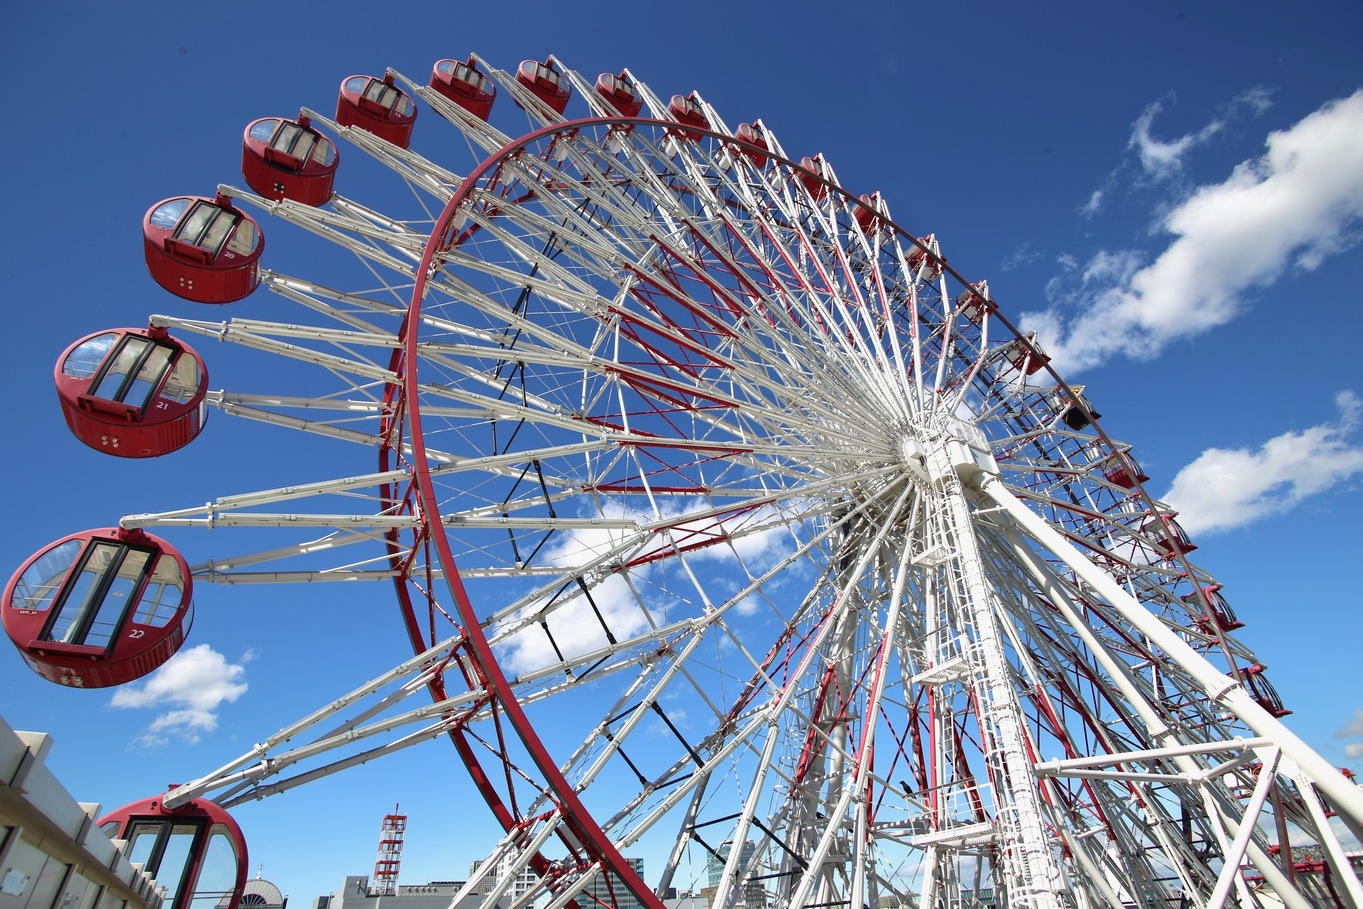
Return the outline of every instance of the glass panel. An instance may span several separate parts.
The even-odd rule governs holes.
[[[167,584],[149,583],[142,597],[138,602],[137,611],[132,621],[138,624],[151,627],[165,627],[177,613],[184,593],[181,588]]]
[[[137,863],[145,868],[152,855],[158,836],[165,825],[163,821],[156,820],[134,821],[126,837],[128,844],[126,851],[130,862]]]
[[[231,838],[217,826],[212,834],[202,860],[194,892],[189,905],[201,909],[210,909],[220,904],[235,888],[239,861]]]
[[[436,71],[442,74],[449,74],[454,73],[458,74],[458,67],[461,65],[452,60],[439,60],[436,65]]]
[[[317,139],[317,134],[310,131],[300,129],[299,134],[296,138],[292,150],[292,154],[299,158],[301,162],[306,162],[312,152],[313,146]]]
[[[256,141],[265,142],[269,141],[281,121],[277,119],[266,119],[255,124],[251,129],[249,133],[249,138]]]
[[[406,117],[411,115],[414,109],[414,105],[411,99],[404,94],[399,94],[395,100],[393,108],[397,116]]]
[[[155,209],[150,218],[151,225],[159,228],[170,229],[174,227],[188,207],[191,200],[186,198],[181,198],[168,201]]]
[[[454,77],[480,91],[487,92],[487,81],[483,74],[464,63],[457,63],[454,70]]]
[[[250,219],[242,217],[238,220],[236,229],[227,245],[228,250],[238,255],[248,255],[254,251],[258,245],[259,233],[254,223]]]
[[[346,80],[343,86],[344,90],[353,93],[358,94],[364,90],[368,77],[364,76],[355,76]]]
[[[78,378],[88,378],[94,374],[118,337],[117,332],[109,332],[90,339],[82,343],[68,355],[62,366],[63,374]]]
[[[175,232],[173,236],[186,242],[198,245],[203,245],[200,238],[211,223],[220,210],[217,206],[200,201],[195,203],[194,207]]]
[[[183,598],[184,585],[177,560],[170,555],[162,554],[155,565],[142,596],[137,605],[137,609],[132,621],[138,624],[154,627],[164,627],[177,613]]]
[[[178,560],[167,555],[160,558],[154,567],[152,578],[154,582],[172,585],[179,590],[183,590],[184,582]]]
[[[378,80],[373,80],[365,90],[364,97],[388,110],[392,110],[394,103],[399,95],[396,88]]]
[[[215,257],[220,250],[230,231],[238,219],[237,215],[218,208],[215,216],[208,226],[200,245],[212,251]]]
[[[318,135],[316,144],[313,151],[313,160],[324,166],[330,166],[335,159],[336,155],[336,151],[334,146],[329,140],[322,136]]]
[[[151,350],[133,380],[124,393],[123,398],[125,402],[135,406],[144,414],[152,397],[163,378],[174,350],[164,345],[157,344]]]
[[[199,825],[190,823],[180,823],[173,826],[154,873],[158,884],[158,888],[165,896],[164,908],[171,907],[185,880],[187,870],[193,857],[191,850],[196,836],[199,831]]]
[[[141,550],[129,550],[120,565],[117,574],[109,585],[83,641],[87,646],[106,647],[117,633],[126,608],[132,603],[147,563],[152,554]]]
[[[302,129],[297,124],[286,122],[281,124],[270,143],[273,148],[286,152],[290,152],[294,143]]]
[[[11,603],[15,609],[47,610],[83,547],[82,540],[70,540],[45,552],[25,571],[16,584]]]
[[[186,403],[198,390],[201,383],[201,377],[197,359],[186,352],[182,352],[174,362],[169,375],[161,389],[159,397],[164,400],[176,403]]]
[[[537,75],[542,79],[548,82],[556,88],[562,88],[562,78],[560,73],[554,69],[541,63],[537,68]]]
[[[136,370],[144,355],[154,343],[146,338],[128,334],[124,338],[111,363],[98,383],[90,393],[97,397],[114,401],[122,401],[128,377]]]
[[[116,560],[126,548],[119,544],[98,540],[89,547],[87,556],[78,576],[71,585],[57,615],[44,639],[66,643],[83,643],[83,619],[98,605],[97,596],[101,583]]]

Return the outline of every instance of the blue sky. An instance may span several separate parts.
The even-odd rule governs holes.
[[[1275,4],[993,5],[947,8],[891,4],[757,4],[703,1],[670,8],[618,3],[375,8],[348,2],[310,9],[246,2],[229,7],[89,4],[8,5],[0,13],[0,61],[27,101],[10,112],[0,274],[7,290],[11,351],[3,366],[13,426],[0,561],[13,567],[50,540],[121,517],[274,484],[261,471],[332,477],[349,466],[294,463],[291,439],[217,415],[192,450],[151,462],[116,462],[82,447],[64,429],[51,387],[52,362],[71,340],[105,327],[144,325],[147,313],[189,310],[153,285],[143,266],[137,223],[154,201],[240,181],[240,134],[247,121],[308,106],[330,113],[342,77],[391,66],[422,82],[434,60],[475,52],[505,68],[551,52],[586,75],[627,66],[661,95],[696,89],[733,124],[760,117],[795,157],[822,151],[848,189],[883,192],[897,221],[917,234],[935,233],[952,265],[973,281],[984,278],[1012,320],[1038,329],[1069,381],[1083,383],[1111,436],[1131,443],[1156,492],[1176,503],[1200,547],[1194,559],[1217,576],[1292,715],[1287,722],[1330,760],[1363,769],[1363,724],[1356,549],[1363,443],[1360,421],[1363,259],[1363,70],[1357,65],[1363,10],[1351,3],[1305,3],[1288,16]],[[261,589],[201,591],[185,674],[114,693],[66,691],[39,680],[13,654],[0,660],[0,711],[13,728],[49,730],[57,740],[49,762],[76,797],[116,807],[208,770],[292,718],[393,664],[403,652],[395,607],[375,590],[302,595]],[[411,816],[403,881],[460,878],[489,842],[490,827],[446,748],[438,746],[237,812],[265,875],[300,905],[372,867],[380,817],[398,801]],[[424,111],[412,145],[439,162],[453,134]],[[267,256],[307,250],[267,223]],[[199,341],[211,367],[245,368]],[[468,170],[467,156],[450,147],[451,168]]]

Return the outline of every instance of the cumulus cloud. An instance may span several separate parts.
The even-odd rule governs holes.
[[[1349,759],[1354,759],[1363,758],[1363,743],[1348,743],[1345,748],[1345,756]]]
[[[539,556],[545,564],[580,570],[610,553],[624,553],[638,563],[626,573],[613,573],[589,582],[590,595],[573,585],[563,591],[557,599],[528,607],[507,624],[511,626],[533,617],[534,624],[512,634],[498,645],[503,659],[513,672],[527,672],[588,653],[608,645],[607,628],[617,641],[645,632],[651,621],[662,622],[668,609],[687,599],[699,603],[699,595],[688,577],[675,592],[668,588],[668,571],[681,571],[674,558],[650,558],[682,550],[715,606],[789,553],[794,545],[777,509],[768,505],[741,514],[686,518],[709,507],[703,499],[675,500],[658,516],[633,512],[620,503],[606,503],[601,516],[612,520],[633,518],[642,523],[675,519],[666,534],[659,534],[637,549],[637,530],[626,528],[579,528],[559,533]],[[735,607],[740,614],[749,614],[758,607],[747,599]],[[548,624],[547,636],[539,620]]]
[[[1338,422],[1321,424],[1301,431],[1291,431],[1268,440],[1256,450],[1211,448],[1177,473],[1165,498],[1180,514],[1180,524],[1191,533],[1223,531],[1247,524],[1261,517],[1285,511],[1307,497],[1325,491],[1363,471],[1363,446],[1353,444],[1349,437],[1358,424],[1362,404],[1352,392],[1345,391],[1335,397],[1340,413]]]
[[[1144,359],[1158,355],[1169,343],[1194,336],[1233,319],[1242,310],[1246,291],[1272,285],[1289,266],[1313,270],[1327,256],[1345,250],[1359,240],[1358,222],[1363,216],[1363,90],[1322,107],[1288,129],[1268,134],[1264,156],[1238,165],[1224,182],[1200,187],[1168,212],[1159,226],[1175,238],[1152,262],[1132,251],[1102,251],[1083,269],[1081,290],[1060,303],[1081,304],[1079,315],[1070,317],[1064,305],[1022,315],[1023,329],[1035,331],[1061,371],[1090,367],[1119,354]],[[1205,130],[1170,142],[1145,141],[1133,134],[1142,158],[1154,172],[1174,167]]]
[[[137,741],[149,746],[163,745],[173,736],[190,743],[197,743],[202,736],[215,730],[218,722],[217,712],[223,703],[234,702],[247,691],[245,663],[254,657],[251,652],[245,653],[240,664],[233,664],[205,643],[179,652],[142,683],[123,686],[114,693],[110,706],[131,709],[157,708],[165,710],[153,720]]]
[[[514,672],[524,672],[556,663],[561,658],[570,659],[608,644],[605,628],[609,627],[617,640],[641,632],[648,624],[648,613],[640,606],[626,575],[612,574],[590,587],[590,594],[584,594],[579,586],[571,586],[553,600],[529,607],[509,623],[514,624],[534,615],[537,623],[514,634],[501,645],[502,658]],[[635,531],[619,528],[580,528],[559,533],[540,555],[543,564],[572,569],[581,569],[625,545]],[[644,518],[618,505],[608,505],[602,516],[609,519]],[[643,582],[654,569],[651,562],[631,570],[635,582]],[[548,628],[547,636],[538,620],[542,618]]]

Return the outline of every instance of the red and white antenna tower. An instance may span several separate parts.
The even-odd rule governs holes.
[[[395,805],[394,812],[385,816],[382,824],[375,867],[369,891],[370,896],[391,896],[396,895],[407,816],[398,813],[399,806]]]

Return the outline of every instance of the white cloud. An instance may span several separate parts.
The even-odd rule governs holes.
[[[610,574],[590,586],[590,601],[578,586],[567,588],[545,616],[552,642],[537,621],[498,644],[504,660],[513,672],[522,673],[557,663],[561,657],[568,660],[608,645],[604,624],[619,641],[644,632],[652,619],[661,623],[667,610],[685,597],[697,603],[700,598],[689,578],[680,581],[681,592],[668,591],[664,583],[668,571],[681,571],[675,558],[648,559],[679,547],[715,605],[791,552],[795,545],[779,510],[768,504],[743,514],[710,516],[672,523],[669,538],[664,534],[653,539],[642,552],[625,550],[640,563],[625,573]],[[559,533],[540,557],[545,564],[579,569],[627,543],[638,531],[618,528],[580,528]],[[680,519],[709,507],[700,497],[670,502],[661,519]],[[634,518],[646,524],[656,517],[629,511],[620,503],[606,503],[601,516],[611,519]],[[541,603],[523,610],[509,624],[519,623],[545,606]],[[735,607],[741,616],[752,613],[758,606],[746,600]]]
[[[1345,748],[1345,756],[1349,759],[1354,759],[1363,758],[1363,743],[1348,743]]]
[[[1257,86],[1249,89],[1237,96],[1233,101],[1233,105],[1248,107],[1254,116],[1259,116],[1266,112],[1273,104],[1271,89],[1261,86]]]
[[[1156,116],[1163,111],[1164,102],[1160,100],[1148,105],[1134,124],[1127,148],[1137,150],[1142,168],[1146,174],[1156,179],[1167,179],[1176,175],[1181,169],[1183,156],[1191,149],[1206,142],[1225,128],[1225,122],[1219,118],[1215,118],[1199,130],[1167,142],[1160,141],[1152,136],[1151,127]]]
[[[502,644],[505,662],[515,672],[524,672],[558,662],[555,646],[566,660],[606,645],[608,641],[602,622],[619,639],[638,633],[647,626],[648,617],[623,574],[612,574],[590,588],[590,599],[576,585],[563,591],[558,601],[529,607],[512,621],[520,621],[548,604],[552,610],[545,616],[552,642],[538,622],[515,634]],[[625,540],[627,531],[613,528],[583,528],[560,533],[541,555],[544,564],[570,568],[581,568],[620,546]],[[654,569],[650,562],[630,570],[630,576],[637,582],[643,582]],[[625,518],[624,508],[610,508],[604,516],[612,519]]]
[[[142,683],[123,686],[114,693],[110,706],[121,708],[171,708],[157,717],[137,740],[149,746],[164,744],[170,734],[191,743],[198,742],[203,735],[217,728],[217,710],[224,703],[234,702],[248,690],[244,663],[253,658],[253,652],[244,653],[241,664],[233,664],[205,643],[179,652]]]
[[[1342,728],[1334,733],[1334,738],[1340,738],[1363,737],[1363,707],[1356,708],[1350,721]]]
[[[782,519],[782,512],[773,506],[765,505],[748,514],[724,521],[722,532],[726,539],[721,543],[696,550],[687,557],[699,561],[711,560],[741,563],[753,576],[769,568],[792,551],[795,544]],[[699,537],[715,536],[714,519],[679,524],[678,533]]]
[[[1086,218],[1091,218],[1101,211],[1105,197],[1105,192],[1102,188],[1093,191],[1088,200],[1079,210],[1080,215]]]
[[[1242,108],[1248,108],[1254,116],[1262,115],[1272,104],[1271,92],[1263,87],[1256,87],[1243,92],[1221,108],[1216,115],[1200,129],[1167,142],[1154,138],[1151,130],[1155,117],[1164,111],[1164,101],[1173,99],[1172,95],[1149,104],[1133,124],[1127,148],[1136,150],[1144,174],[1157,180],[1169,179],[1181,173],[1184,156],[1191,150],[1207,142],[1226,129]]]
[[[1244,292],[1273,284],[1291,264],[1308,270],[1317,267],[1324,257],[1347,248],[1359,240],[1358,222],[1363,216],[1363,90],[1326,105],[1288,129],[1268,134],[1264,156],[1238,165],[1223,183],[1200,187],[1164,217],[1161,227],[1175,238],[1149,265],[1135,252],[1100,252],[1083,270],[1086,282],[1070,302],[1081,302],[1084,311],[1070,319],[1058,309],[1022,314],[1022,328],[1039,332],[1041,341],[1061,372],[1093,366],[1119,353],[1139,358],[1152,358],[1174,341],[1189,338],[1235,318],[1244,306]],[[1201,132],[1167,143],[1135,141],[1154,169],[1174,167]]]
[[[1180,513],[1179,523],[1190,533],[1228,530],[1289,509],[1308,496],[1320,493],[1363,471],[1363,446],[1352,444],[1348,437],[1358,424],[1361,405],[1354,393],[1345,391],[1335,396],[1340,412],[1339,422],[1322,424],[1297,432],[1293,430],[1268,440],[1256,451],[1245,449],[1230,450],[1214,448],[1205,451],[1177,474],[1164,499]]]
[[[1014,270],[1018,268],[1030,265],[1045,255],[1044,250],[1037,249],[1035,237],[1026,241],[1021,244],[1001,262],[1000,269],[1005,272]]]

